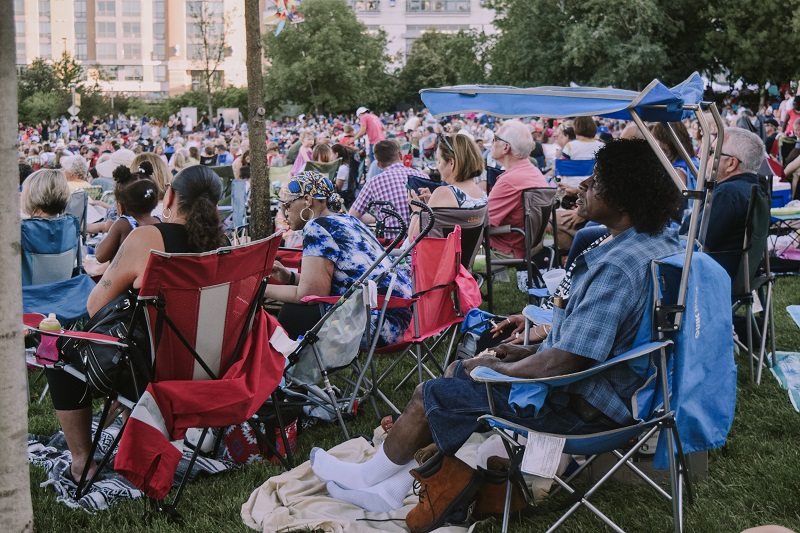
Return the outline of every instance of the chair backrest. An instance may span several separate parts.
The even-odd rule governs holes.
[[[529,264],[531,258],[541,250],[545,231],[552,212],[556,188],[544,187],[542,188],[532,188],[526,189],[522,192],[525,226],[525,238],[526,260]]]
[[[595,160],[593,159],[586,160],[558,159],[555,162],[555,168],[554,175],[562,177],[581,176],[589,176],[594,172]]]
[[[439,238],[446,238],[457,226],[461,226],[461,264],[470,271],[475,258],[482,242],[485,229],[488,224],[488,205],[483,206],[469,209],[436,207],[432,208],[434,215],[434,224],[429,236]],[[423,210],[421,214],[421,227],[425,227],[428,223],[429,217],[427,212]]]
[[[91,186],[85,188],[88,195],[89,199],[94,200],[100,200],[102,196],[103,192],[103,188],[99,185]]]
[[[326,163],[314,161],[307,161],[304,170],[313,170],[321,173],[330,179],[332,183],[335,183],[337,173],[342,160],[339,157],[337,160]]]
[[[146,305],[146,315],[151,337],[151,362],[154,366],[155,381],[176,380],[211,379],[203,364],[216,376],[222,375],[235,361],[249,326],[247,322],[251,306],[260,304],[264,281],[270,277],[281,234],[277,233],[268,238],[237,247],[228,247],[200,254],[170,254],[152,251],[147,265],[139,295],[139,302]],[[203,359],[201,363],[195,359],[192,350]]]
[[[209,167],[222,179],[223,187],[221,198],[219,200],[218,205],[223,206],[231,206],[231,183],[234,178],[233,170],[231,165],[221,165],[219,166],[215,166]]]
[[[89,196],[86,189],[80,188],[71,193],[65,212],[67,214],[74,216],[79,222],[81,235],[85,234],[86,216]]]
[[[23,220],[21,226],[22,268],[22,282],[23,286],[56,282],[71,278],[75,269],[80,247],[80,224],[76,218],[69,214],[51,218],[32,218]]]
[[[772,200],[761,185],[752,185],[745,225],[745,233],[740,264],[732,285],[733,295],[739,295],[748,294],[766,252],[769,234],[770,218],[770,212]]]
[[[412,251],[412,280],[414,288],[414,294],[418,299],[413,307],[414,315],[411,323],[404,337],[406,341],[429,337],[462,320],[458,298],[458,289],[455,283],[461,264],[461,228],[457,226],[446,238],[426,237],[419,241]]]
[[[109,190],[105,190],[102,194],[100,200],[101,201],[110,205],[112,203],[116,200],[115,199],[113,188]]]

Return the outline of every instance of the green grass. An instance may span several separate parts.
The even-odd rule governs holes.
[[[792,409],[785,391],[781,390],[772,376],[765,374],[761,387],[749,384],[744,359],[739,359],[740,370],[736,417],[726,445],[710,453],[708,478],[695,484],[696,502],[685,509],[685,529],[694,532],[737,532],[756,525],[775,523],[800,531],[800,416]],[[85,530],[95,532],[162,531],[166,532],[251,531],[241,522],[240,509],[252,491],[270,477],[282,472],[281,468],[262,463],[190,484],[180,506],[186,522],[181,527],[156,518],[148,527],[142,521],[143,502],[139,501],[122,503],[105,512],[92,515],[57,503],[52,489],[39,487],[46,477],[40,468],[32,467],[30,471],[36,530],[41,532]],[[649,488],[610,483],[592,501],[628,532],[671,532],[671,508]],[[785,311],[786,305],[800,302],[800,279],[780,278],[775,287],[776,333],[779,350],[800,351],[800,331]],[[328,448],[342,441],[341,431],[335,426],[324,424],[311,428],[300,437],[297,461],[305,461],[312,446]],[[31,403],[29,415],[30,432],[43,434],[53,433],[59,428],[51,406],[46,399],[42,404]],[[518,311],[524,305],[524,297],[510,284],[495,284],[498,312]],[[566,532],[594,532],[602,530],[601,523],[585,510],[581,510],[561,529]],[[528,517],[512,523],[512,532],[544,531],[558,516],[552,515]],[[371,409],[366,404],[358,418],[347,422],[351,434],[371,434],[376,422]],[[399,405],[404,405],[414,387],[408,385],[390,396]],[[500,531],[499,521],[480,526],[480,531]]]

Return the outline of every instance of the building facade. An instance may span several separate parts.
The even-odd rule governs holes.
[[[204,70],[216,70],[215,81],[222,85],[242,86],[246,84],[244,13],[243,1],[235,0],[13,0],[16,38],[16,63],[22,69],[36,58],[58,59],[65,50],[75,56],[86,68],[87,76],[107,93],[122,93],[147,97],[162,97],[201,87]],[[484,0],[349,0],[359,20],[371,31],[385,30],[388,38],[388,54],[395,59],[395,67],[399,67],[415,39],[430,29],[448,32],[471,29],[493,33],[493,11],[484,7]],[[274,12],[274,1],[260,0],[260,8],[265,17]],[[211,58],[211,65],[218,63],[217,69],[207,68],[205,58]]]

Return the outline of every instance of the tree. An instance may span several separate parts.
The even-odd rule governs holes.
[[[264,37],[266,58],[270,66],[266,74],[265,83],[267,104],[271,110],[290,102],[313,111],[317,114],[328,113],[351,112],[360,105],[378,108],[378,104],[385,104],[390,87],[390,77],[387,71],[386,36],[382,29],[372,36],[363,23],[359,22],[345,0],[306,0],[299,6],[305,22],[285,28],[278,36],[269,31]]]
[[[46,93],[58,91],[62,88],[59,80],[56,76],[52,64],[40,58],[34,58],[30,65],[23,69],[18,76],[18,94],[20,101],[24,100],[35,93],[40,92]]]
[[[555,2],[540,0],[496,0],[490,4],[499,13],[494,22],[500,31],[490,57],[492,82],[519,85],[566,85],[573,82],[583,85],[614,86],[629,88],[642,88],[656,77],[667,83],[681,82],[694,70],[706,70],[698,50],[704,37],[706,22],[701,18],[708,0],[620,0],[613,2],[602,0],[562,0]]]
[[[271,232],[270,199],[270,182],[267,165],[266,137],[262,59],[263,58],[260,25],[259,0],[245,0],[246,60],[248,87],[248,129],[250,140],[251,176],[252,187],[251,196],[251,237],[258,239],[267,237]]]
[[[711,31],[707,32],[702,53],[711,73],[725,75],[731,84],[741,78],[746,82],[762,84],[767,81],[779,82],[795,78],[800,72],[792,53],[784,52],[796,49],[800,42],[800,16],[798,12],[800,0],[765,0],[756,3],[739,0],[718,0],[709,4],[707,20],[711,21]]]
[[[62,89],[69,91],[72,83],[76,84],[77,88],[84,89],[84,79],[83,75],[84,71],[83,66],[79,63],[75,57],[71,55],[65,50],[57,61],[53,62],[53,72],[55,76],[59,81]]]
[[[0,401],[3,411],[0,421],[0,505],[0,521],[4,530],[13,533],[33,531],[33,518],[26,447],[27,421],[26,368],[22,355],[24,348],[19,318],[22,313],[20,246],[20,227],[17,166],[7,163],[0,168],[0,186],[4,192],[0,195],[0,276],[0,299],[3,303],[0,313],[0,362],[4,371],[0,374]],[[14,161],[17,147],[17,84],[16,80],[13,7],[11,2],[1,2],[0,7],[0,103],[0,158],[6,161]]]
[[[199,65],[202,76],[202,82],[206,95],[207,110],[209,117],[213,117],[212,96],[213,90],[222,85],[219,70],[221,65],[229,51],[228,40],[232,31],[232,25],[229,13],[225,15],[223,2],[218,0],[186,1],[187,17],[191,23],[189,37],[193,42],[189,42],[187,46],[187,53],[188,59]]]
[[[413,43],[405,64],[398,74],[398,101],[416,104],[421,102],[418,91],[423,88],[462,84],[480,84],[486,82],[486,72],[485,49],[487,42],[485,35],[474,32],[459,31],[455,34],[447,34],[429,30]]]

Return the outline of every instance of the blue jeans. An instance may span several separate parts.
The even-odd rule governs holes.
[[[423,404],[433,439],[439,450],[448,455],[454,455],[473,432],[487,432],[487,427],[476,419],[480,416],[490,414],[486,385],[472,381],[459,361],[452,378],[438,378],[423,382]],[[496,386],[492,387],[496,414],[509,421],[540,432],[580,435],[613,429],[620,426],[604,416],[589,422],[584,421],[579,415],[568,407],[569,395],[552,389],[541,409],[535,414],[524,409],[518,412],[508,404],[510,386]]]

